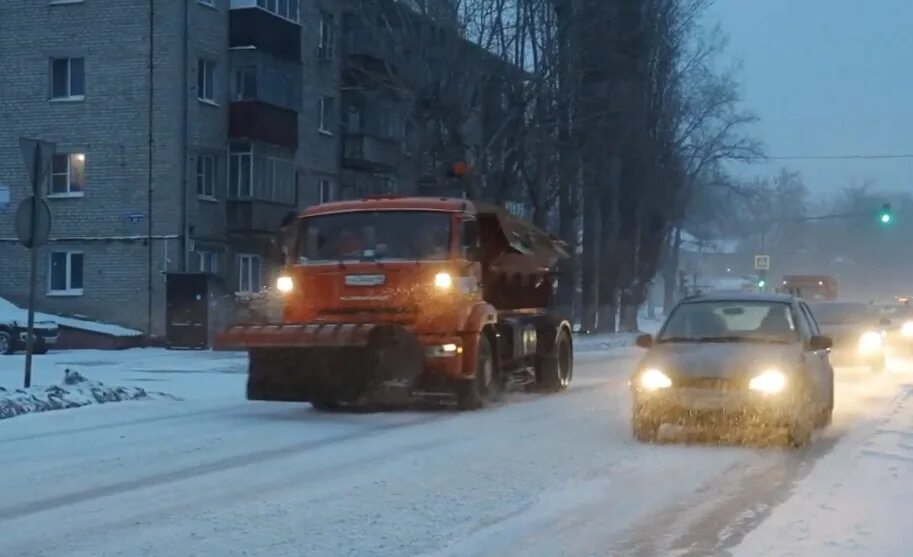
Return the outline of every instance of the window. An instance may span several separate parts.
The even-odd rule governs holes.
[[[821,334],[819,326],[812,313],[808,306],[803,302],[800,307],[808,322],[811,329],[811,334],[815,335],[819,335]]]
[[[63,153],[53,155],[48,192],[49,197],[78,197],[84,195],[85,183],[85,163],[86,157],[84,153],[73,153],[67,154]]]
[[[215,103],[215,62],[210,60],[200,59],[198,62],[198,76],[197,90],[199,100]]]
[[[84,98],[85,90],[84,58],[52,58],[51,61],[51,98],[62,100],[78,100]]]
[[[229,162],[229,184],[228,188],[229,196],[238,199],[248,199],[252,197],[252,148],[250,144],[238,143],[234,143],[230,145]]]
[[[235,69],[234,74],[233,86],[234,90],[233,100],[249,100],[256,99],[258,90],[257,75],[257,68],[254,66],[246,66]]]
[[[324,203],[329,202],[333,200],[333,196],[332,183],[329,179],[321,178],[319,181],[319,202]]]
[[[63,251],[65,252],[51,252],[49,256],[48,290],[49,294],[66,295],[81,295],[83,291],[83,254],[79,252]]]
[[[319,32],[319,38],[318,57],[322,60],[329,60],[333,58],[335,54],[335,26],[333,14],[321,10],[321,16]]]
[[[260,8],[264,9],[281,17],[297,23],[299,19],[299,0],[257,0],[257,4]]]
[[[463,222],[462,231],[462,248],[463,256],[469,260],[475,251],[476,253],[479,246],[478,223],[474,220],[468,220]]]
[[[216,274],[218,273],[218,254],[210,251],[199,251],[198,254],[199,258],[198,261],[199,265],[198,270],[205,273]]]
[[[319,131],[326,134],[332,134],[331,128],[333,121],[334,99],[331,97],[325,96],[321,96],[318,103],[319,117]]]
[[[658,336],[658,342],[750,342],[791,343],[800,340],[789,304],[775,302],[747,301],[699,301],[680,304],[675,308]]]
[[[260,257],[256,255],[243,255],[238,255],[238,293],[255,293],[260,291],[261,287],[261,280]]]
[[[198,196],[206,198],[215,198],[215,157],[208,155],[201,155],[197,157],[196,165],[197,169],[197,192]]]

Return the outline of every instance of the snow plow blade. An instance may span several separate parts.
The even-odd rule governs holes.
[[[242,325],[231,327],[217,338],[216,347],[223,349],[246,349],[249,353],[247,396],[249,400],[300,402],[311,402],[317,406],[332,406],[338,403],[360,403],[369,402],[396,404],[407,402],[412,385],[422,372],[423,354],[419,341],[412,333],[400,326],[373,324],[322,324],[292,325]]]

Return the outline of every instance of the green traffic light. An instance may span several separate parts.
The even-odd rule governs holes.
[[[758,283],[758,287],[760,288],[764,288],[766,285],[766,281],[764,280],[760,280]]]
[[[890,214],[882,214],[880,219],[883,224],[888,224],[891,222],[892,218]]]
[[[883,224],[890,224],[892,220],[891,207],[891,203],[883,203],[880,214],[880,222]]]

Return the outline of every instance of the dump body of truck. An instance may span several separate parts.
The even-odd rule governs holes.
[[[832,301],[837,299],[837,282],[833,277],[824,275],[788,275],[783,277],[780,287],[778,288],[778,292],[785,293],[801,297],[810,300]]]
[[[561,244],[545,233],[497,208],[460,199],[386,197],[324,204],[305,210],[284,234],[286,266],[277,284],[284,306],[282,323],[262,325],[235,325],[217,337],[219,348],[242,348],[249,351],[248,398],[259,400],[308,401],[319,407],[368,402],[397,404],[424,397],[455,397],[461,407],[474,408],[497,396],[510,383],[537,385],[548,390],[561,390],[569,384],[572,373],[571,325],[550,309],[554,283],[554,265],[567,254]]]

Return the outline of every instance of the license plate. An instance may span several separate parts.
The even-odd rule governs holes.
[[[722,410],[738,402],[732,394],[723,391],[709,390],[695,390],[681,393],[680,398],[680,404],[687,408],[697,410]]]
[[[382,286],[385,282],[385,275],[381,274],[374,274],[372,275],[347,275],[345,278],[345,284],[348,286]]]

